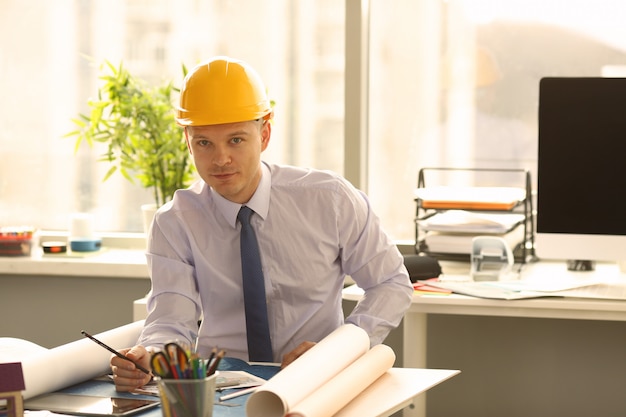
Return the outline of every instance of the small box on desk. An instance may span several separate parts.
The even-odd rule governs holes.
[[[32,248],[36,244],[35,240],[36,232],[34,228],[29,226],[19,226],[15,227],[5,226],[0,228],[0,256],[30,256]]]

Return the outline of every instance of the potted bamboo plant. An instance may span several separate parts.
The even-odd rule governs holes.
[[[132,183],[139,182],[141,186],[152,190],[155,209],[172,199],[175,190],[187,187],[193,178],[195,170],[180,127],[176,125],[173,104],[173,97],[178,91],[171,82],[153,87],[149,86],[142,80],[132,76],[122,64],[116,67],[106,60],[102,65],[100,78],[103,82],[98,91],[97,99],[90,99],[88,103],[90,110],[89,114],[80,114],[73,121],[78,128],[65,136],[76,138],[75,151],[79,147],[83,140],[92,145],[96,142],[105,143],[108,149],[97,160],[112,164],[103,179],[106,180],[117,171]],[[183,65],[183,76],[187,72]]]

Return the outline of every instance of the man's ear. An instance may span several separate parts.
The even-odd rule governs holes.
[[[271,120],[270,122],[269,120],[264,122],[261,128],[261,139],[262,151],[264,151],[267,147],[269,143],[271,136]]]

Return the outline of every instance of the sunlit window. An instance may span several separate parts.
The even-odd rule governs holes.
[[[102,182],[108,164],[95,162],[104,149],[82,145],[75,154],[73,140],[62,136],[74,128],[70,120],[87,109],[87,100],[97,94],[99,66],[104,60],[125,64],[133,74],[155,85],[169,79],[180,84],[183,64],[190,66],[212,55],[229,55],[249,61],[263,76],[276,107],[272,142],[264,155],[266,160],[344,172],[344,147],[345,1],[283,0],[254,1],[130,0],[5,0],[0,3],[0,220],[4,226],[28,224],[44,229],[67,230],[71,212],[94,213],[98,231],[142,231],[140,204],[152,202],[150,193],[118,176]],[[545,76],[626,76],[626,3],[619,0],[570,0],[561,2],[540,0],[369,0],[369,144],[367,192],[384,225],[395,240],[413,239],[414,195],[418,170],[423,167],[528,168],[534,177],[536,161],[538,80]],[[487,180],[494,184],[504,180],[496,176]]]
[[[414,235],[413,220],[415,213],[412,190],[416,187],[418,170],[423,167],[492,168],[530,169],[534,184],[536,170],[538,81],[544,76],[626,76],[626,3],[618,0],[579,0],[557,1],[533,0],[396,0],[392,2],[373,0],[371,4],[369,191],[374,207],[381,215],[386,226],[396,239],[412,239]],[[511,185],[509,177],[495,175],[472,184],[473,179],[461,178],[473,185]]]
[[[101,182],[110,165],[96,161],[105,149],[99,144],[93,148],[84,144],[74,153],[74,139],[62,137],[75,128],[70,119],[89,110],[87,100],[96,96],[99,84],[100,66],[106,59],[115,65],[122,63],[135,76],[153,85],[171,81],[178,86],[182,80],[182,64],[190,67],[202,60],[217,55],[227,55],[247,61],[260,72],[276,105],[272,142],[263,157],[268,161],[316,167],[342,172],[343,144],[344,6],[342,2],[309,0],[297,1],[270,0],[260,3],[254,0],[227,1],[145,0],[28,0],[4,0],[0,4],[0,220],[1,225],[33,225],[42,229],[67,230],[72,212],[88,212],[94,215],[97,231],[142,231],[140,205],[152,202],[151,193],[117,175]]]

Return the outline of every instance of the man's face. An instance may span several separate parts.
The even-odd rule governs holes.
[[[242,204],[249,200],[258,186],[261,176],[260,154],[266,149],[269,142],[271,131],[271,126],[269,122],[259,121],[242,122],[216,125],[186,127],[186,134],[187,143],[198,172],[202,179],[217,192],[230,201]]]

